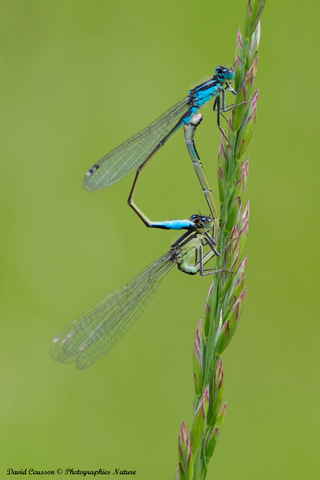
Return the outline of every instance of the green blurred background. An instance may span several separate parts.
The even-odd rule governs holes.
[[[168,249],[177,233],[147,230],[126,204],[133,176],[99,194],[88,194],[81,186],[84,173],[99,158],[164,112],[192,87],[212,75],[216,65],[232,63],[238,25],[243,26],[247,1],[161,1],[2,0],[1,5],[1,181],[1,392],[0,396],[1,440],[0,477],[4,476],[7,468],[135,469],[140,480],[173,478],[177,459],[177,439],[182,418],[191,427],[193,390],[192,375],[192,353],[195,330],[202,313],[211,279],[186,276],[175,270],[170,273],[136,326],[106,357],[86,371],[52,362],[48,353],[52,338],[69,321],[119,286]],[[262,19],[262,32],[257,85],[260,89],[257,126],[249,149],[251,161],[246,196],[251,199],[251,221],[247,248],[246,303],[237,333],[223,357],[227,413],[222,436],[210,466],[208,479],[313,479],[319,476],[319,362],[318,358],[319,224],[318,92],[319,74],[317,52],[319,5],[316,1],[295,2],[267,2]],[[157,155],[143,174],[136,201],[152,219],[183,218],[206,208],[180,132]],[[216,187],[216,154],[220,140],[209,105],[202,110],[206,118],[197,135],[198,149],[211,182]]]

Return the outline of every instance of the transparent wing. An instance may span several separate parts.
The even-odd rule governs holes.
[[[86,174],[84,181],[84,188],[89,191],[94,191],[106,188],[121,180],[135,170],[154,154],[158,148],[162,145],[172,133],[182,125],[182,119],[188,112],[190,108],[189,103],[189,97],[186,98],[172,107],[152,124],[142,130],[125,142],[99,160]]]
[[[151,300],[164,276],[173,267],[172,253],[168,252],[150,265],[125,285],[108,296],[72,322],[55,337],[50,348],[50,355],[52,359],[64,363],[76,362],[78,369],[85,369],[102,357],[113,347],[132,326]]]

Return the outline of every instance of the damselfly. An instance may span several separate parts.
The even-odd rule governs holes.
[[[203,268],[213,256],[218,254],[215,248],[216,243],[209,233],[213,225],[213,219],[199,215],[193,215],[189,221],[183,220],[182,228],[187,230],[171,247],[169,251],[151,264],[125,285],[108,296],[72,322],[55,337],[51,345],[50,354],[52,359],[64,363],[75,362],[79,369],[85,369],[101,358],[115,345],[137,320],[151,300],[164,276],[176,265],[182,272],[193,275],[199,272],[203,276],[217,272],[217,270]],[[205,254],[203,248],[207,245],[209,249]]]
[[[84,181],[84,186],[87,191],[95,191],[103,189],[110,186],[124,178],[134,171],[143,169],[149,160],[154,154],[167,140],[171,135],[183,125],[189,122],[194,114],[206,103],[212,98],[215,98],[213,107],[217,112],[217,123],[220,130],[225,137],[225,134],[220,125],[220,119],[221,109],[224,113],[234,107],[226,108],[225,99],[225,92],[227,89],[236,96],[237,92],[231,87],[229,82],[233,80],[235,75],[233,70],[223,66],[220,66],[215,69],[215,75],[209,80],[193,88],[184,99],[172,107],[153,123],[107,154],[91,167],[87,172]]]

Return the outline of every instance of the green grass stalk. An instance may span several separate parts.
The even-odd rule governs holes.
[[[243,258],[242,253],[248,232],[249,220],[249,202],[243,208],[242,199],[248,175],[249,158],[243,157],[251,139],[256,118],[258,91],[253,91],[258,65],[258,49],[260,37],[260,19],[266,0],[249,0],[247,8],[243,37],[238,31],[236,42],[234,67],[235,73],[235,88],[238,92],[235,103],[245,102],[233,110],[228,125],[227,135],[229,144],[222,135],[218,156],[218,172],[221,221],[219,235],[219,251],[230,242],[229,246],[221,257],[217,258],[216,269],[224,271],[214,275],[205,307],[204,316],[198,327],[194,346],[193,369],[195,391],[193,424],[189,433],[183,421],[181,428],[178,445],[178,466],[176,470],[176,480],[202,480],[206,478],[209,463],[220,435],[225,413],[226,405],[223,401],[223,375],[221,355],[229,343],[237,327],[242,310],[245,296],[244,277],[247,258]]]

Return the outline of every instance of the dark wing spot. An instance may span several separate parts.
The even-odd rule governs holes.
[[[101,167],[97,164],[95,164],[87,171],[86,175],[89,176],[90,176],[96,171]]]

